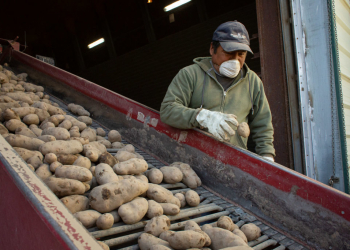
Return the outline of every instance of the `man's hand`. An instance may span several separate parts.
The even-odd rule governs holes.
[[[226,114],[214,111],[210,111],[205,109],[202,109],[198,114],[196,118],[196,119],[201,126],[207,128],[210,133],[219,140],[221,141],[225,140],[229,142],[230,138],[228,135],[233,136],[236,132],[231,128],[229,124],[230,124],[237,128],[238,124],[238,121],[236,120],[236,116],[232,114]]]

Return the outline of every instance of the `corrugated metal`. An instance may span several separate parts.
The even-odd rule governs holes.
[[[350,102],[350,0],[335,0],[335,7],[337,30],[339,57],[340,65],[343,96],[344,111],[346,128],[348,155],[348,160],[350,157]]]

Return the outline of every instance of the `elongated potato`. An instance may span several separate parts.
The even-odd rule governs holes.
[[[119,149],[118,153],[120,151],[126,151],[132,153],[136,154],[135,153],[135,148],[132,144],[128,144],[126,145],[120,149]]]
[[[8,134],[9,133],[7,128],[2,124],[0,122],[0,134],[4,135],[2,134]],[[1,114],[1,109],[0,112]]]
[[[69,130],[70,136],[71,137],[80,137],[79,127],[78,126],[74,126]]]
[[[14,147],[14,148],[16,151],[24,161],[26,161],[30,158],[34,156],[38,156],[42,161],[44,158],[40,151],[34,151],[23,148],[18,147]]]
[[[141,250],[149,250],[155,245],[160,245],[171,248],[168,242],[164,240],[158,238],[150,234],[146,233],[142,233],[139,237],[138,240],[138,244]]]
[[[114,156],[119,162],[123,162],[129,160],[133,158],[137,158],[137,155],[129,152],[127,151],[118,151],[116,155]]]
[[[167,166],[169,167],[164,167],[160,168],[160,170],[163,174],[163,179],[165,183],[174,184],[180,182],[183,178],[183,174],[180,169],[176,168],[177,167]]]
[[[70,179],[64,178],[57,178],[52,176],[50,177],[49,177],[44,180],[45,184],[49,187],[56,196],[61,197],[62,197],[75,194],[80,195],[85,193],[85,187],[83,183],[77,180]]]
[[[205,246],[206,240],[205,236],[199,232],[198,232],[190,230],[186,231],[182,231],[174,232],[168,237],[168,241],[171,247],[175,249],[184,249],[197,248],[201,248]]]
[[[26,161],[26,163],[31,165],[36,169],[43,164],[43,161],[38,157],[40,156],[34,156],[30,158]]]
[[[130,201],[136,197],[147,191],[149,184],[145,182],[138,180],[135,178],[130,178],[132,179],[127,179],[115,182],[113,182],[98,186],[91,190],[90,195],[89,193],[90,206],[94,209],[102,213],[109,212],[116,209],[125,203]]]
[[[193,189],[198,188],[196,187],[201,186],[201,181],[200,179],[193,169],[187,164],[179,162],[176,162],[172,164],[169,166],[174,166],[178,168],[182,171],[183,175],[183,177],[182,182],[190,188]]]
[[[41,145],[45,144],[45,142],[35,138],[31,138],[26,136],[20,135],[10,135],[6,137],[7,142],[13,147],[18,147],[25,148],[25,149],[38,151]]]
[[[240,228],[236,225],[234,223],[230,217],[226,216],[221,216],[217,222],[217,226],[221,228],[226,229],[232,232],[233,230],[238,229]]]
[[[48,128],[55,128],[55,125],[54,124],[50,122],[45,122],[47,123],[43,123],[40,125],[40,129],[44,130]]]
[[[90,113],[86,110],[80,105],[72,103],[70,103],[69,105],[68,103],[68,108],[71,112],[80,116],[90,116]]]
[[[252,223],[250,223],[242,226],[240,230],[246,235],[248,241],[252,241],[255,240],[261,236],[261,229],[259,227]]]
[[[80,142],[81,142],[82,146],[83,145],[89,144],[89,139],[84,137],[85,138],[81,137],[70,137],[69,140],[76,140]]]
[[[65,120],[61,122],[58,126],[59,127],[66,129],[66,130],[70,130],[72,127],[73,126],[71,121],[67,120]]]
[[[107,164],[103,163],[99,163],[95,168],[95,176],[98,184],[101,185],[111,182],[114,182],[119,181],[119,180],[118,176],[114,173],[113,169]]]
[[[89,127],[85,128],[81,133],[81,137],[85,137],[89,138],[89,142],[97,141],[96,140],[96,130]]]
[[[198,194],[196,194],[198,193],[192,190],[188,190],[190,191],[187,191],[185,195],[186,201],[187,204],[193,207],[198,206],[200,202],[200,198]]]
[[[65,115],[65,119],[66,119],[71,121],[73,126],[77,126],[79,129],[79,131],[82,131],[88,126],[84,123],[79,121],[73,117],[69,115]]]
[[[57,161],[61,163],[63,164],[61,165],[74,165],[73,163],[77,160],[78,156],[77,155],[69,154],[57,154]]]
[[[47,142],[45,143],[40,146],[39,150],[44,156],[48,153],[63,154],[78,154],[83,151],[83,147],[81,143],[78,141],[74,140],[70,141],[56,140],[57,141]]]
[[[109,213],[104,213],[106,214],[102,214],[98,219],[97,218],[96,225],[98,228],[103,230],[108,229],[112,227],[114,223],[114,219],[113,215]]]
[[[64,128],[58,127],[51,128],[51,127],[43,130],[42,135],[51,135],[55,137],[57,141],[58,140],[66,140],[70,138],[70,134],[68,130]]]
[[[140,174],[144,172],[148,169],[148,165],[146,161],[141,159],[134,158],[123,162],[118,163],[113,166],[113,171],[114,169],[115,173],[122,175],[135,174]]]
[[[162,206],[163,210],[163,213],[166,215],[175,215],[179,214],[180,210],[180,207],[174,204],[170,203],[158,203]]]
[[[154,168],[150,169],[150,170],[146,172],[146,175],[151,183],[158,184],[160,184],[163,180],[163,174],[160,170],[156,168]]]
[[[145,232],[153,235],[158,237],[162,232],[169,230],[170,226],[170,220],[167,216],[163,215],[155,217],[154,217],[149,221],[147,223],[144,229]]]
[[[159,203],[171,203],[177,205],[179,208],[181,206],[179,199],[173,196],[172,192],[158,185],[150,183],[147,192],[147,197],[156,201]]]
[[[242,238],[229,231],[225,229],[211,226],[207,224],[202,227],[203,231],[209,236],[211,240],[211,244],[210,248],[214,250],[217,250],[229,247],[240,246],[247,246],[247,245]]]
[[[100,128],[97,128],[96,132],[98,136],[100,136],[105,137],[106,135],[106,131],[105,133],[104,129],[99,127]]]
[[[124,144],[120,142],[113,142],[112,144],[112,148],[119,149],[123,148],[124,146]]]
[[[200,226],[194,221],[191,220],[189,221],[185,224],[185,229],[184,227],[185,232],[187,230],[201,230]]]
[[[35,171],[35,172],[40,179],[43,180],[44,180],[49,177],[53,175],[52,174],[50,170],[49,165],[45,164],[42,164],[42,165],[38,167]]]
[[[88,158],[83,156],[79,156],[72,165],[75,165],[83,167],[89,169],[91,168],[91,162]]]
[[[45,142],[55,141],[57,139],[53,136],[49,135],[41,135],[36,138],[39,139]]]
[[[15,130],[15,134],[22,135],[33,138],[37,138],[37,136],[30,129],[25,127],[20,127]]]
[[[148,201],[144,198],[137,198],[133,200],[120,206],[118,210],[118,213],[121,218],[125,224],[134,224],[138,222],[144,217],[147,212],[148,208]]]
[[[236,235],[240,237],[244,240],[244,242],[248,243],[248,241],[246,235],[239,229],[234,229],[232,232]]]
[[[151,219],[154,217],[163,215],[163,209],[161,205],[155,201],[153,200],[148,200],[148,206],[147,217]]]
[[[84,211],[88,209],[89,207],[89,200],[86,196],[82,195],[71,195],[60,199],[62,203],[66,206],[69,211],[74,214],[75,213],[80,211]]]
[[[78,120],[85,123],[85,124],[89,126],[90,125],[92,124],[92,119],[90,117],[86,116],[80,116],[76,119]]]
[[[6,127],[9,131],[13,132],[18,128],[23,127],[21,128],[26,128],[27,126],[27,125],[23,123],[19,120],[15,119],[12,119],[8,121],[5,124]]]
[[[92,179],[92,173],[87,169],[79,166],[71,165],[61,165],[63,166],[59,166],[55,171],[55,176],[61,178],[67,178],[77,180],[83,182],[84,182],[88,181]]]
[[[83,152],[85,156],[89,158],[92,162],[96,162],[103,153],[107,152],[106,147],[98,142],[90,142],[90,143],[83,146],[84,150]]]
[[[90,228],[95,226],[97,220],[101,215],[100,213],[94,210],[87,210],[83,211],[80,211],[75,213],[74,216],[82,223],[85,228]]]

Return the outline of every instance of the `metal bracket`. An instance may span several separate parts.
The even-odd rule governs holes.
[[[331,176],[330,180],[329,178],[329,184],[328,182],[329,186],[333,187],[334,182],[335,183],[338,183],[339,181],[339,177]]]

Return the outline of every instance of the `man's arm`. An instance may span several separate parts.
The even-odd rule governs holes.
[[[189,73],[185,69],[181,69],[172,81],[169,87],[161,105],[160,113],[161,121],[171,126],[182,129],[188,129],[196,127],[199,127],[199,123],[196,121],[196,117],[200,110],[201,109],[196,109],[188,108],[190,102],[192,97],[194,82]]]
[[[248,117],[248,123],[250,127],[251,133],[251,137],[255,143],[255,149],[256,153],[263,156],[270,155],[275,156],[275,150],[273,144],[273,136],[274,132],[272,124],[272,117],[269,105],[264,90],[263,85],[260,81],[259,86],[259,90],[254,100],[254,114],[250,114]]]

